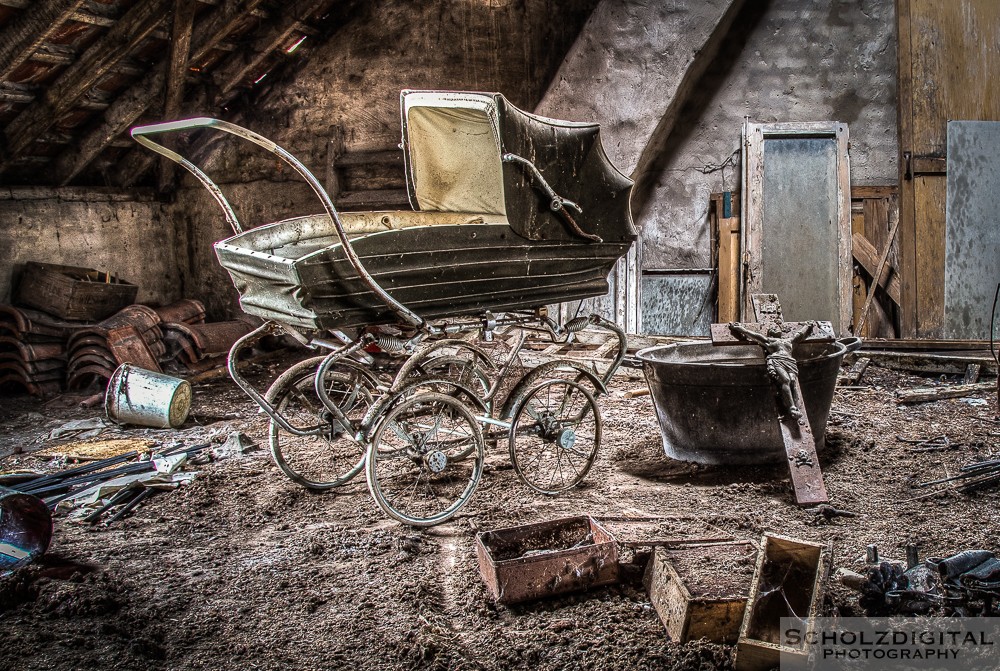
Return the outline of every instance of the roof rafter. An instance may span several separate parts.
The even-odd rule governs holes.
[[[289,7],[272,23],[264,34],[258,38],[245,51],[231,55],[223,65],[215,70],[213,78],[220,91],[215,102],[219,107],[226,95],[255,71],[267,57],[283,44],[296,31],[301,32],[306,25],[304,21],[321,9],[331,4],[330,0],[298,0]]]
[[[314,14],[333,5],[336,0],[297,0],[281,14],[267,30],[252,43],[229,55],[215,71],[213,78],[218,91],[209,98],[208,109],[220,109],[234,97],[237,88],[260,64],[295,32],[309,33],[314,31],[305,21]],[[142,151],[137,149],[126,156],[120,164],[115,182],[127,187],[137,182],[151,169],[155,161],[148,151]]]
[[[2,170],[14,158],[19,156],[43,133],[54,125],[65,114],[96,84],[105,76],[163,21],[164,11],[171,0],[140,0],[106,33],[85,51],[78,60],[61,75],[49,88],[44,97],[27,108],[9,124],[5,131],[6,145],[6,155]]]
[[[156,102],[166,83],[167,65],[165,59],[118,97],[106,111],[101,122],[74,147],[59,155],[53,166],[53,180],[62,185],[66,185],[90,165],[101,152],[117,138]],[[218,47],[247,14],[255,11],[263,0],[223,0],[207,18],[200,18],[191,38],[190,62],[198,61],[213,49]]]
[[[18,67],[25,62],[38,47],[58,28],[76,12],[85,0],[41,0],[16,17],[11,22],[0,34],[0,80],[5,80]]]

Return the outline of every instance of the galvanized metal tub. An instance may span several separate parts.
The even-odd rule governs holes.
[[[786,458],[777,418],[779,414],[777,391],[766,372],[764,356],[759,346],[714,347],[710,342],[690,342],[647,348],[639,352],[658,418],[666,455],[674,459],[707,464],[730,465],[780,463]],[[818,450],[822,448],[825,429],[843,355],[861,341],[850,340],[827,343],[801,343],[792,352],[797,360],[804,403]]]

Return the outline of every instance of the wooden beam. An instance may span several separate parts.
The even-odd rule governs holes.
[[[52,126],[74,106],[87,92],[113,69],[115,65],[131,53],[162,21],[164,11],[171,0],[142,0],[131,8],[110,30],[83,53],[80,58],[51,85],[43,98],[30,106],[9,124],[5,132],[7,151],[2,169],[13,159],[21,156],[38,137]]]
[[[184,94],[185,81],[189,66],[194,17],[198,7],[194,0],[175,0],[173,31],[169,64],[167,69],[166,86],[163,117],[168,120],[177,119],[180,115]],[[175,181],[175,163],[164,157],[160,162],[160,178],[159,189],[161,193],[172,191]],[[176,137],[168,137],[166,147],[173,149],[176,145]]]
[[[213,79],[219,91],[215,101],[216,106],[224,104],[226,97],[232,90],[256,71],[264,60],[282,45],[296,31],[301,31],[303,21],[319,10],[330,4],[331,0],[298,0],[289,7],[245,50],[232,54],[213,73]]]
[[[13,19],[0,33],[0,80],[6,80],[14,70],[26,61],[36,49],[82,5],[85,0],[39,0]]]
[[[52,173],[55,182],[65,186],[90,165],[103,150],[124,132],[158,100],[158,93],[165,88],[167,66],[165,62],[161,62],[141,80],[120,95],[105,113],[102,122],[82,139],[75,148],[62,154],[55,160]],[[208,17],[200,20],[193,32],[189,62],[197,62],[218,45],[243,21],[246,15],[255,9],[263,0],[226,0]]]
[[[295,31],[304,32],[302,21],[318,11],[331,5],[334,0],[299,0],[283,12],[281,16],[274,19],[275,23],[266,32],[245,48],[230,54],[214,72],[213,77],[217,88],[223,92],[209,98],[212,102],[206,105],[211,109],[220,109],[233,97],[233,91],[240,82]],[[137,183],[154,164],[150,159],[149,152],[144,150],[132,152],[124,158],[118,171],[119,183],[124,186]],[[197,155],[189,157],[197,163]],[[228,120],[238,122],[237,118]]]

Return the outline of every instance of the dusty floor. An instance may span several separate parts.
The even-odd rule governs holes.
[[[894,402],[894,389],[932,381],[870,367],[859,390],[838,390],[821,460],[832,504],[860,515],[824,524],[794,504],[786,471],[765,468],[724,470],[687,467],[664,458],[649,396],[627,398],[625,392],[644,386],[642,379],[616,377],[611,395],[601,401],[606,426],[601,457],[582,488],[556,498],[536,496],[518,482],[505,454],[493,454],[473,501],[450,523],[420,532],[386,519],[372,501],[362,481],[334,494],[313,494],[288,481],[269,460],[263,418],[227,378],[195,387],[194,418],[180,431],[128,430],[124,435],[146,437],[163,444],[222,441],[233,431],[243,431],[265,449],[204,465],[192,485],[151,498],[132,515],[110,526],[71,524],[60,517],[47,560],[0,582],[0,669],[509,669],[710,669],[731,667],[732,647],[670,643],[640,584],[630,583],[514,607],[493,605],[479,576],[473,543],[477,531],[570,515],[590,514],[622,529],[622,518],[642,519],[622,531],[635,539],[683,535],[725,535],[756,542],[765,531],[834,544],[834,565],[859,569],[868,544],[877,543],[884,556],[903,558],[906,543],[918,543],[922,557],[978,547],[996,551],[1000,490],[925,497],[911,486],[997,453],[996,394],[979,394],[986,406],[957,399],[906,407]],[[68,395],[44,406],[29,398],[0,397],[0,471],[53,465],[30,455],[50,443],[44,437],[70,419],[99,416]],[[855,614],[856,599],[842,587],[830,590],[824,608]],[[918,452],[904,440],[942,435],[951,437],[951,450]],[[281,362],[257,371],[257,381],[280,372]]]

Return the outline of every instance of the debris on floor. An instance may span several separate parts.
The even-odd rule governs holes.
[[[117,506],[121,506],[108,522],[114,521],[129,513],[140,502],[158,490],[174,489],[191,481],[198,472],[180,470],[189,459],[211,446],[206,443],[194,446],[179,446],[157,452],[131,450],[117,455],[48,474],[16,484],[12,487],[13,491],[39,498],[47,508],[67,513],[73,511],[72,518],[95,523],[105,513]],[[135,441],[119,441],[126,444]]]
[[[995,459],[966,464],[962,466],[959,473],[941,478],[916,484],[916,489],[949,483],[960,483],[956,485],[952,484],[949,486],[955,491],[966,493],[988,487],[993,487],[1000,484],[1000,460]]]
[[[1000,614],[1000,561],[993,552],[980,549],[966,550],[947,557],[930,557],[921,562],[917,561],[916,548],[910,545],[906,562],[898,560],[879,560],[876,549],[871,555],[872,563],[862,575],[844,570],[840,576],[841,583],[859,592],[859,603],[867,616],[920,615],[994,617]]]

